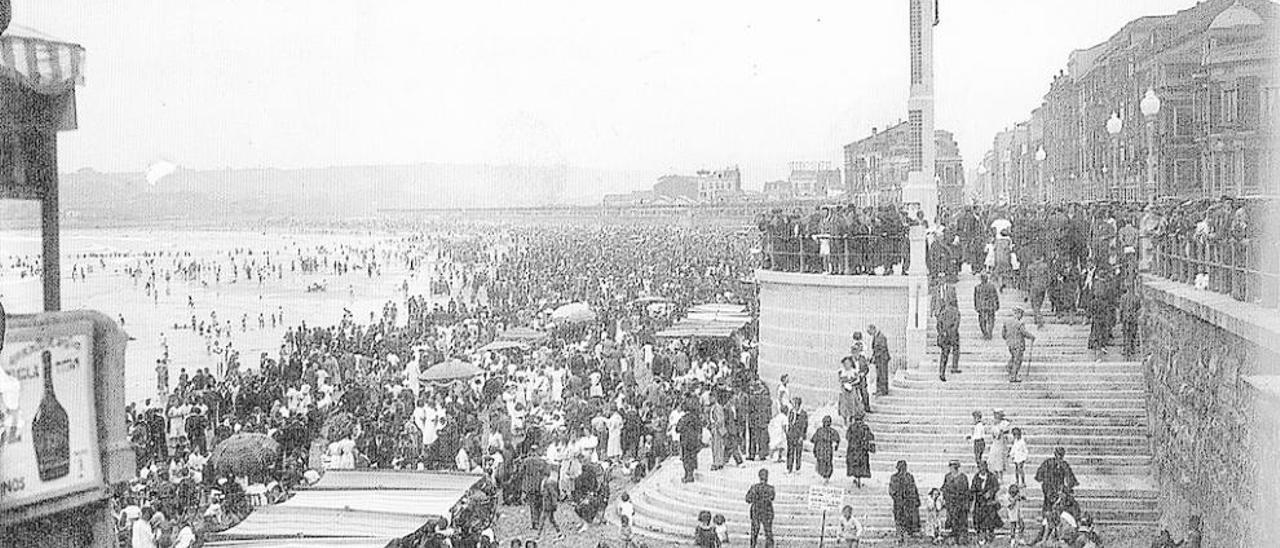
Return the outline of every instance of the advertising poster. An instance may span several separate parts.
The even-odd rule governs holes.
[[[19,328],[10,327],[4,338],[4,346],[0,354],[0,512],[55,497],[97,487],[102,483],[98,446],[94,393],[94,372],[92,360],[93,326],[90,321],[76,321]]]

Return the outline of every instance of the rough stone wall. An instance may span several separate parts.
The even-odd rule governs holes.
[[[1195,307],[1178,305],[1183,301],[1149,285],[1144,290],[1143,344],[1148,391],[1147,404],[1156,478],[1161,488],[1162,523],[1178,536],[1184,531],[1187,515],[1203,515],[1207,546],[1264,546],[1257,542],[1274,534],[1275,525],[1258,518],[1258,490],[1275,491],[1275,472],[1264,475],[1262,467],[1280,468],[1280,459],[1265,456],[1276,447],[1275,423],[1258,410],[1257,391],[1244,380],[1247,375],[1276,374],[1280,358],[1265,346],[1243,338],[1194,312]]]

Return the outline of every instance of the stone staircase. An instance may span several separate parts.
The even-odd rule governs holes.
[[[846,488],[846,501],[862,519],[872,540],[892,535],[893,523],[887,483],[897,460],[907,460],[923,497],[931,488],[940,487],[949,459],[959,459],[967,476],[974,472],[972,445],[966,438],[972,423],[971,412],[979,409],[989,421],[995,408],[1003,409],[1013,424],[1023,429],[1031,454],[1026,466],[1028,510],[1037,512],[1042,494],[1033,476],[1038,465],[1062,445],[1080,483],[1075,492],[1083,510],[1093,515],[1102,529],[1154,526],[1159,517],[1156,486],[1149,474],[1151,451],[1147,436],[1143,373],[1138,362],[1120,360],[1117,349],[1099,359],[1086,349],[1089,326],[1063,323],[1050,319],[1038,332],[1022,384],[1009,384],[1004,372],[1008,355],[998,331],[1013,306],[1024,306],[1021,294],[1006,288],[993,341],[982,341],[972,306],[973,279],[963,279],[957,288],[961,309],[961,374],[949,374],[947,383],[939,382],[937,371],[938,352],[932,332],[929,336],[928,362],[920,368],[896,372],[888,397],[874,397],[867,423],[876,436],[878,452],[872,456],[872,479],[857,490],[844,475],[843,443],[837,454],[831,485]],[[631,491],[636,510],[635,533],[654,545],[688,545],[699,510],[725,514],[738,543],[744,543],[750,526],[744,496],[762,466],[770,469],[770,481],[777,489],[775,532],[782,546],[817,546],[823,515],[805,506],[808,487],[822,484],[815,471],[811,452],[807,449],[803,471],[788,475],[783,464],[754,462],[714,472],[709,471],[710,451],[702,453],[696,482],[682,485],[679,459],[672,458]],[[825,414],[835,415],[835,409],[825,408],[810,412],[814,429]],[[838,529],[838,518],[833,511],[827,518],[827,539]],[[1012,464],[1003,481],[1012,482]]]

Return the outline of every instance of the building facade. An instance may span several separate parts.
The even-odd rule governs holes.
[[[682,175],[666,175],[659,178],[653,189],[654,197],[679,198],[702,202],[710,202],[741,198],[743,194],[740,171],[737,165],[719,170],[699,170],[694,176]]]
[[[1164,197],[1276,195],[1278,188],[1273,174],[1276,160],[1269,145],[1277,113],[1277,62],[1280,58],[1276,5],[1267,0],[1207,0],[1172,15],[1142,17],[1127,24],[1104,43],[1070,53],[1067,69],[1055,76],[1041,105],[1021,124],[1026,134],[1000,132],[992,142],[992,183],[998,195],[1014,203],[1108,199],[1147,200]]]
[[[870,136],[844,146],[845,166],[845,192],[859,205],[895,204],[902,202],[902,190],[912,169],[913,159],[919,153],[912,144],[910,123],[903,121],[882,131],[874,127]],[[945,206],[963,203],[965,179],[964,169],[958,146],[951,132],[943,130],[934,130],[934,149],[936,153],[934,168],[940,204]]]
[[[834,168],[830,162],[822,161],[806,161],[789,163],[790,173],[788,179],[793,197],[825,197],[832,193],[843,193],[840,168]]]

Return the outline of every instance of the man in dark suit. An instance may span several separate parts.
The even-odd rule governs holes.
[[[941,491],[947,513],[947,517],[945,527],[948,531],[948,535],[955,538],[957,544],[968,544],[968,519],[971,503],[971,487],[965,474],[960,471],[960,462],[952,459],[949,464],[950,470],[945,477]]]
[[[1007,366],[1007,370],[1010,382],[1015,383],[1022,382],[1019,378],[1019,372],[1021,368],[1027,340],[1035,341],[1036,336],[1027,330],[1022,320],[1024,314],[1021,308],[1013,308],[1013,317],[1006,321],[1002,329],[1002,335],[1006,343],[1011,356]]]
[[[771,418],[771,409],[772,403],[767,386],[757,378],[747,386],[747,433],[749,437],[747,454],[750,460],[764,460],[768,458],[769,446],[768,424]]]
[[[698,453],[702,448],[702,433],[704,426],[700,409],[694,404],[685,404],[685,414],[678,421],[676,427],[679,437],[682,464],[684,472],[682,483],[694,482],[695,477],[694,473],[697,468],[697,461]]]
[[[973,508],[972,512],[974,528],[978,534],[980,543],[989,543],[994,541],[994,531],[1003,526],[999,514],[1000,504],[996,499],[1000,487],[998,479],[988,469],[988,465],[986,461],[979,460],[977,464],[979,469],[972,478],[971,489],[971,495],[973,499]]]
[[[793,400],[789,414],[786,435],[787,440],[786,459],[788,473],[800,471],[804,442],[807,438],[809,423],[808,415],[802,408],[802,399],[796,396]]]
[[[548,473],[547,464],[540,455],[538,446],[535,444],[530,447],[530,454],[525,458],[521,469],[522,477],[521,484],[523,493],[530,510],[531,528],[537,531],[540,527],[543,504],[543,483]]]
[[[871,348],[872,352],[871,361],[876,369],[876,395],[889,395],[889,369],[890,357],[887,340],[883,333],[873,324],[867,326],[867,333],[872,337]]]
[[[960,339],[959,325],[960,321],[960,314],[954,298],[954,293],[950,293],[952,298],[947,301],[937,315],[937,343],[940,348],[939,375],[941,381],[946,382],[946,367],[950,358],[952,373],[959,373]]]
[[[999,292],[995,285],[989,282],[989,276],[983,272],[980,276],[980,283],[974,288],[974,307],[977,312],[979,326],[984,340],[992,340],[996,313],[1000,307]]]
[[[750,548],[756,548],[760,529],[764,528],[765,540],[765,548],[772,548],[774,544],[772,525],[774,515],[773,502],[776,496],[775,488],[768,484],[768,469],[760,469],[759,474],[760,482],[752,486],[746,494],[745,500],[750,506],[749,516],[750,520]]]

